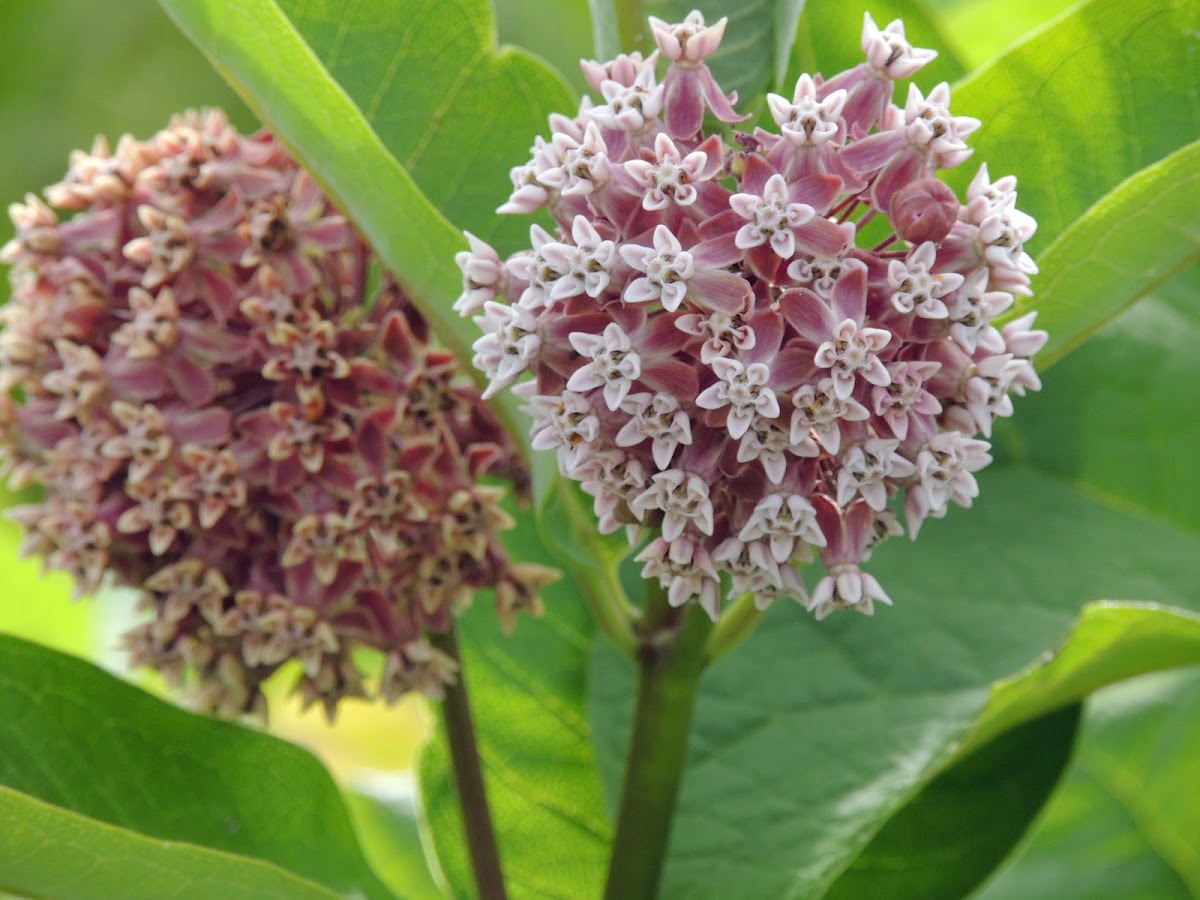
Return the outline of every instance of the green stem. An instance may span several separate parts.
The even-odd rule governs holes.
[[[453,622],[445,634],[433,635],[431,641],[436,647],[455,661],[459,667],[459,677],[456,683],[446,688],[442,711],[449,744],[454,776],[476,888],[480,900],[507,900],[500,860],[485,789],[471,714],[465,676]]]
[[[649,44],[649,30],[642,0],[614,0],[614,9],[618,38],[621,52],[631,53],[635,50],[646,52]]]
[[[658,891],[688,748],[696,696],[705,664],[704,651],[713,623],[697,604],[689,604],[681,610],[671,610],[661,589],[651,581],[642,622],[642,642],[638,652],[639,674],[638,692],[605,896],[607,900],[655,897]]]
[[[762,619],[765,611],[759,610],[755,604],[754,595],[749,593],[742,596],[722,613],[709,640],[705,656],[707,664],[711,664],[734,648],[752,632]]]

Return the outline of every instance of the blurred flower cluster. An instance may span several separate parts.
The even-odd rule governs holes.
[[[502,622],[537,606],[536,592],[551,573],[510,562],[496,535],[513,523],[499,505],[501,490],[479,481],[487,471],[523,483],[526,477],[501,429],[451,355],[431,345],[428,327],[358,234],[271,135],[240,136],[218,110],[186,114],[145,143],[124,136],[114,150],[100,139],[90,152],[76,152],[64,180],[10,208],[17,236],[0,251],[15,288],[0,337],[0,446],[12,488],[43,485],[43,500],[9,512],[28,531],[24,549],[77,579],[79,593],[94,593],[106,579],[139,590],[151,619],[125,638],[134,663],[155,667],[174,683],[186,683],[200,707],[232,715],[263,712],[262,682],[290,659],[299,661],[298,689],[332,715],[340,698],[369,692],[353,651],[370,647],[384,654],[381,677],[370,684],[388,702],[413,689],[435,696],[456,676],[456,664],[428,641],[481,586],[494,588]]]
[[[1036,223],[1017,209],[1014,177],[992,181],[984,165],[961,200],[935,173],[962,163],[973,153],[964,140],[981,123],[950,112],[946,83],[925,94],[912,84],[902,107],[892,104],[895,80],[910,77],[937,54],[910,46],[899,20],[880,30],[867,14],[861,39],[865,62],[827,79],[802,74],[791,97],[768,96],[776,130],[706,134],[703,121],[742,121],[705,62],[721,44],[726,19],[710,25],[695,11],[677,25],[650,18],[657,51],[582,66],[600,100],[585,98],[576,117],[552,115],[550,139],[536,138],[530,162],[512,169],[513,193],[501,213],[550,212],[557,233],[531,226],[531,247],[505,259],[471,235],[471,250],[459,255],[465,285],[457,307],[482,327],[474,362],[492,380],[485,396],[511,387],[529,401],[534,448],[556,450],[561,470],[593,496],[602,532],[626,527],[647,578],[657,578],[673,605],[697,601],[715,618],[722,600],[753,594],[761,608],[782,595],[796,598],[820,618],[841,607],[868,613],[888,596],[860,566],[880,539],[902,532],[899,509],[913,538],[928,517],[942,517],[951,502],[969,507],[978,491],[974,473],[990,462],[988,441],[994,417],[1012,415],[1011,395],[1040,387],[1030,359],[1047,339],[1026,315],[998,329],[992,323],[1028,286],[1036,267],[1023,248]],[[809,593],[797,569],[819,555],[826,573]]]

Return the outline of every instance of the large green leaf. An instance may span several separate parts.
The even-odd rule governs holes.
[[[1021,298],[1012,315],[1018,315],[1032,308],[1041,309],[1037,325],[1050,333],[1050,339],[1038,361],[1045,368],[1081,344],[1117,314],[1177,272],[1200,259],[1200,220],[1195,214],[1200,205],[1200,140],[1143,169],[1116,187],[1061,234],[1039,259],[1041,272],[1036,281],[1037,298]]]
[[[897,603],[874,619],[834,617],[819,624],[793,606],[774,610],[744,645],[709,671],[701,691],[696,729],[664,886],[664,896],[818,896],[849,865],[880,827],[946,763],[985,707],[991,683],[1021,669],[1060,642],[1082,603],[1101,595],[1152,597],[1164,603],[1196,606],[1195,588],[1200,582],[1200,539],[1102,503],[1051,478],[1020,467],[981,478],[982,495],[974,509],[935,523],[912,546],[897,542],[882,546],[870,565]],[[598,647],[590,681],[592,719],[602,766],[611,795],[625,740],[632,680],[627,662]]]
[[[509,893],[513,898],[590,898],[601,893],[611,834],[584,711],[586,658],[594,626],[570,574],[542,592],[547,610],[541,619],[521,618],[511,636],[501,634],[489,601],[482,595],[459,624],[459,639],[485,777]],[[463,830],[443,736],[439,736],[422,756],[420,770],[424,809],[442,868],[458,896],[472,896],[473,886],[463,843]],[[520,559],[554,565],[557,561],[548,555],[529,516],[523,516],[509,546]]]
[[[930,0],[946,33],[953,39],[961,57],[969,70],[979,66],[1000,53],[1042,24],[1059,15],[1074,5],[1073,0],[965,0]]]
[[[333,900],[339,894],[269,863],[197,846],[151,838],[40,801],[0,785],[0,820],[6,824],[0,831],[0,892],[67,900],[107,900],[116,896],[130,900],[161,900],[164,896],[184,900],[209,900],[220,895],[257,900],[285,897],[297,900]]]
[[[624,26],[627,33],[635,28],[642,38],[640,50],[652,50],[656,47],[644,17],[654,16],[669,23],[681,22],[694,8],[700,10],[710,25],[724,16],[729,20],[721,46],[708,63],[715,77],[726,92],[737,91],[742,109],[769,90],[778,90],[784,83],[801,13],[805,6],[804,0],[750,0],[734,5],[722,0],[649,0],[636,4],[614,0],[590,0],[597,52],[607,59],[636,48],[623,45],[617,16],[630,16],[637,20]]]
[[[1008,452],[1128,507],[1168,521],[1195,534],[1200,534],[1200,482],[1190,448],[1200,444],[1200,326],[1200,268],[1191,268],[1096,334],[1082,349],[1063,360],[1046,376],[1046,390],[1022,400],[1011,427],[1004,430]]]
[[[420,817],[416,802],[416,788],[411,772],[375,775],[356,785],[357,791],[347,792],[345,798],[365,853],[373,868],[397,896],[410,900],[443,900],[444,895],[426,857],[420,831]]]
[[[945,770],[900,809],[829,889],[828,897],[877,896],[956,900],[974,887],[1007,855],[1044,803],[1068,760],[1077,721],[1078,701],[1099,688],[1149,671],[1200,662],[1200,617],[1156,607],[1097,604],[1087,607],[1064,644],[1054,654],[1023,673],[993,685],[987,705]]]
[[[1200,897],[1200,803],[1200,768],[1196,764],[1196,751],[1200,743],[1200,671],[1192,670],[1146,677],[1099,692],[1089,704],[1075,759],[1063,784],[1042,815],[1026,848],[977,895],[977,900],[1022,900],[1033,897],[1053,897],[1057,900],[1169,900]]]
[[[535,135],[546,132],[549,112],[574,113],[575,100],[560,76],[523,50],[498,47],[491,5],[487,0],[359,0],[353,4],[334,0],[275,0],[325,69],[350,98],[390,152],[440,211],[456,224],[509,250],[528,236],[529,222],[522,217],[497,217],[494,211],[511,193],[508,169],[525,161]]]
[[[390,896],[366,863],[336,785],[314,756],[290,743],[232,724],[184,712],[81,660],[7,636],[0,636],[0,784],[52,805],[162,841],[180,841],[268,861],[342,893],[356,892],[369,897]],[[58,840],[61,852],[73,837],[66,831]]]
[[[1187,0],[1089,0],[964,80],[954,89],[952,105],[957,113],[979,117],[984,123],[969,141],[977,150],[969,161],[946,175],[957,186],[965,186],[982,162],[988,162],[993,179],[1011,171],[1019,176],[1020,206],[1039,221],[1033,250],[1043,249],[1121,182],[1193,141],[1200,130],[1200,98],[1195,89],[1200,73],[1195,34],[1200,26],[1200,7]]]
[[[890,900],[959,900],[992,871],[1021,836],[1057,784],[1070,755],[1081,709],[1076,703],[1020,725],[943,771],[893,817],[824,894],[828,900],[852,900],[863,897],[886,897]]]
[[[588,0],[560,0],[550,5],[541,0],[494,0],[499,41],[525,48],[543,58],[559,72],[573,88],[580,92],[588,89],[580,68],[580,60],[596,58]]]

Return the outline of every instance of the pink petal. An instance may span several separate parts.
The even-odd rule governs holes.
[[[769,383],[774,390],[786,393],[797,388],[808,380],[816,372],[811,351],[793,345],[782,349],[771,364],[771,377]]]
[[[172,425],[172,433],[181,445],[190,443],[211,446],[226,443],[232,432],[232,417],[227,410],[215,407],[211,407],[181,415]]]
[[[195,361],[180,354],[174,354],[166,366],[167,376],[184,401],[193,406],[202,406],[210,403],[217,393],[217,379],[212,372]]]
[[[698,375],[693,367],[672,358],[644,361],[639,381],[654,390],[665,393],[685,401],[698,395],[699,387]]]
[[[782,342],[784,330],[784,318],[778,311],[766,309],[753,317],[748,324],[754,331],[756,338],[755,346],[744,354],[746,363],[765,363],[769,365],[778,352]]]
[[[892,196],[902,188],[921,177],[925,172],[927,165],[926,157],[911,147],[893,157],[878,175],[871,189],[872,202],[881,210],[889,210]]]
[[[810,290],[802,288],[785,291],[781,296],[779,302],[781,312],[788,323],[803,337],[815,344],[820,344],[828,339],[838,321],[824,300]]]
[[[704,64],[699,64],[697,73],[702,91],[710,109],[716,117],[722,121],[730,123],[744,121],[750,117],[746,115],[739,115],[731,104],[737,101],[737,93],[733,92],[727,97],[716,82],[708,66]]]
[[[841,161],[860,173],[868,174],[881,168],[894,156],[909,145],[902,129],[877,133],[856,141],[841,151],[840,156]]]
[[[727,268],[743,260],[744,251],[736,245],[735,233],[731,232],[713,237],[691,246],[689,250],[697,266],[706,266],[718,268]]]
[[[842,180],[834,175],[821,174],[803,177],[789,186],[789,202],[806,204],[812,207],[820,214],[824,214],[836,199],[842,188]]]
[[[664,89],[664,104],[666,132],[677,140],[691,139],[700,129],[703,121],[704,105],[698,71],[694,68],[672,65],[668,71],[663,83]]]
[[[757,154],[750,154],[746,156],[745,165],[740,184],[743,192],[757,195],[761,197],[764,193],[767,181],[773,176],[777,174],[776,170],[761,156]]]
[[[805,224],[792,230],[799,250],[811,256],[822,258],[831,258],[839,256],[845,251],[849,243],[846,231],[842,226],[826,218],[816,218]]]
[[[675,325],[678,315],[658,315],[653,318],[639,331],[634,340],[637,351],[643,356],[671,355],[681,350],[685,342],[681,330]],[[633,329],[626,329],[628,333]]]
[[[834,286],[833,294],[832,315],[837,322],[851,319],[861,324],[865,315],[867,286],[867,273],[865,268],[854,268],[846,271],[840,276]]]
[[[689,295],[704,308],[732,315],[745,310],[753,294],[748,282],[739,275],[722,269],[700,269],[688,280]]]

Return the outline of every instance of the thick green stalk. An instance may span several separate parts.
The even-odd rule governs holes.
[[[446,688],[442,712],[448,740],[454,776],[476,888],[480,900],[507,900],[498,850],[485,790],[469,703],[465,675],[453,623],[448,633],[432,636],[432,643],[459,664],[459,677],[456,683]]]
[[[652,581],[642,622],[642,641],[638,652],[639,676],[638,692],[605,897],[609,900],[655,897],[658,891],[686,759],[697,692],[705,664],[705,648],[713,623],[697,604],[689,604],[681,610],[671,610],[663,593]]]
[[[755,603],[755,596],[749,593],[744,595],[723,611],[710,637],[705,655],[707,664],[711,664],[734,648],[751,633],[763,618],[765,611],[758,609]]]

